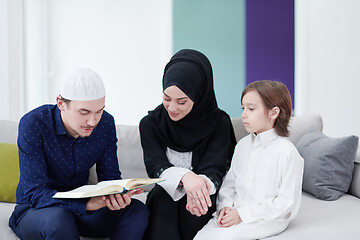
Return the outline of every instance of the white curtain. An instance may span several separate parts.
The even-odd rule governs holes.
[[[25,75],[26,101],[26,112],[48,102],[48,95],[49,91],[48,84],[49,79],[48,78],[49,71],[48,64],[48,29],[47,29],[49,20],[47,16],[48,9],[47,8],[48,0],[24,0],[24,56],[25,54],[24,63]]]
[[[7,120],[18,121],[25,111],[25,101],[24,66],[23,29],[23,0],[0,0],[0,31],[1,35],[0,40],[0,87],[0,102],[3,104],[0,112],[0,119]]]

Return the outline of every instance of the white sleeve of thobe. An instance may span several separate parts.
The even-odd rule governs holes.
[[[231,208],[233,206],[236,193],[236,187],[235,189],[236,181],[236,176],[235,172],[238,167],[239,155],[239,149],[238,145],[235,149],[232,159],[231,166],[225,177],[218,194],[217,201],[217,208],[216,206],[217,211],[221,210],[222,208],[227,206]]]
[[[236,192],[235,185],[235,181],[236,179],[234,174],[233,173],[232,167],[231,167],[226,175],[218,194],[216,208],[218,211],[227,206],[231,208],[233,206]]]
[[[163,171],[161,175],[159,176],[160,178],[165,180],[165,181],[158,183],[173,199],[174,201],[178,201],[180,199],[185,195],[185,191],[183,187],[184,186],[179,186],[179,184],[182,178],[186,173],[191,172],[191,170],[185,168],[175,167],[170,167]]]
[[[281,217],[286,217],[291,218],[291,214],[295,214],[300,206],[301,196],[301,192],[303,169],[303,160],[297,152],[293,152],[288,158],[287,164],[283,171],[283,181],[278,194],[275,198],[267,199],[262,202],[258,203],[254,203],[247,206],[236,208],[241,218],[244,223],[249,223],[254,222],[260,220],[270,220],[275,219]]]

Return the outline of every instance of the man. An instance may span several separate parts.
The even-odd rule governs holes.
[[[76,71],[68,78],[56,100],[57,105],[44,105],[31,111],[23,116],[19,124],[18,144],[19,150],[20,179],[17,190],[17,204],[12,215],[9,220],[9,225],[20,239],[59,239],[64,240],[79,239],[79,235],[90,237],[109,237],[113,239],[141,239],[148,222],[148,210],[142,202],[130,198],[135,194],[142,193],[141,189],[131,191],[123,195],[118,194],[84,199],[57,199],[51,198],[55,193],[74,189],[88,183],[89,169],[96,163],[98,181],[120,179],[121,175],[118,164],[116,144],[117,140],[115,126],[113,117],[104,110],[105,104],[105,88],[99,75],[90,69],[83,68]]]

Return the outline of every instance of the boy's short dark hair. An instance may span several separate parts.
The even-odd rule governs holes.
[[[241,98],[241,102],[242,102],[244,95],[251,90],[256,90],[259,94],[266,108],[269,110],[277,106],[280,110],[280,112],[274,123],[274,128],[279,136],[289,137],[289,132],[288,127],[292,111],[292,106],[291,97],[289,92],[286,86],[282,83],[277,81],[262,80],[260,81],[256,81],[251,83],[243,90]]]
[[[59,95],[62,101],[67,104],[68,103],[72,100],[70,100],[65,98],[60,95]]]

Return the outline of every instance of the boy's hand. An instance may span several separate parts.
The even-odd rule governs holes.
[[[240,224],[242,221],[236,209],[230,209],[229,207],[225,207],[220,210],[218,218],[217,223],[219,227],[229,227],[235,225]]]
[[[220,210],[218,214],[218,216],[217,223],[220,228],[221,223],[220,223],[225,215],[229,212],[231,211],[230,207],[224,207],[221,209]]]

